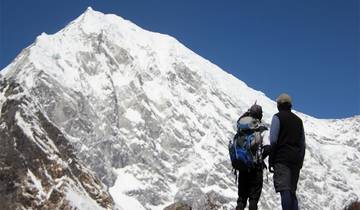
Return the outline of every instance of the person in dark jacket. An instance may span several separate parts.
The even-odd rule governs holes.
[[[297,184],[298,182],[300,170],[303,164],[305,152],[305,134],[302,120],[291,111],[292,105],[292,98],[287,94],[283,93],[276,99],[279,112],[273,116],[271,124],[270,133],[271,153],[269,159],[269,170],[274,173],[273,177],[275,192],[280,192],[282,208],[284,210],[298,210],[298,201],[296,195]]]
[[[255,136],[256,136],[254,141],[257,145],[252,146],[254,154],[259,149],[261,150],[262,154],[261,160],[259,164],[255,165],[254,169],[243,171],[239,171],[238,178],[238,197],[236,210],[243,210],[246,206],[248,200],[249,202],[249,210],[258,210],[257,204],[259,200],[261,194],[263,183],[263,172],[264,164],[263,160],[269,155],[270,151],[270,145],[263,145],[262,141],[263,139],[261,132],[257,132]],[[239,118],[238,123],[243,125],[246,124],[250,127],[256,127],[260,126],[262,117],[262,107],[255,104],[243,115]],[[260,144],[260,147],[257,146]]]

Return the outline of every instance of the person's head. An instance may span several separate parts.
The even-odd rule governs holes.
[[[277,104],[277,107],[279,111],[290,111],[292,107],[292,99],[288,94],[284,93],[283,93],[281,94],[280,94],[276,100]]]
[[[255,104],[251,106],[249,110],[249,112],[250,116],[259,120],[261,120],[263,115],[262,111],[262,107],[259,105]]]

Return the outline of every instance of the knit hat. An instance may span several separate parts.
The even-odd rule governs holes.
[[[281,94],[280,94],[276,100],[277,103],[280,104],[287,103],[292,104],[292,99],[287,93],[283,93]]]

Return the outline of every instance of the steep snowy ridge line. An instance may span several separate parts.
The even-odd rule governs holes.
[[[18,117],[20,124],[30,125],[41,134],[36,137],[37,143],[46,145],[45,150],[59,150],[56,138],[49,133],[40,131],[46,128],[41,122],[51,122],[74,150],[74,154],[90,167],[108,188],[118,208],[129,209],[161,209],[175,202],[183,202],[197,209],[234,209],[237,194],[228,157],[227,144],[234,134],[236,119],[256,101],[264,108],[264,122],[269,124],[272,116],[276,111],[276,104],[262,93],[253,89],[207,60],[199,56],[170,36],[144,30],[129,21],[114,15],[106,15],[88,8],[86,12],[57,33],[52,35],[42,34],[0,73],[0,106],[2,110],[1,120],[8,126],[13,125],[4,118],[10,107],[3,105],[6,100],[23,96],[32,100],[27,106],[35,106],[44,117],[43,121],[33,114],[23,123]],[[341,209],[349,200],[360,198],[360,162],[360,116],[339,120],[322,120],[297,112],[303,118],[306,133],[307,145],[304,168],[301,173],[298,194],[301,209]],[[82,209],[94,209],[97,204],[89,200],[82,202],[74,191],[90,190],[77,188],[78,181],[70,181],[66,196],[70,205]],[[260,203],[260,209],[277,209],[280,205],[279,200],[273,189],[271,178],[264,186]],[[22,87],[25,91],[8,91],[6,81],[14,81]],[[6,127],[2,127],[0,134],[6,135],[9,142],[13,133],[7,133]],[[34,175],[46,173],[32,169]]]
[[[171,65],[165,65],[180,59],[186,65],[192,65],[195,71],[200,72],[211,84],[211,86],[221,86],[221,89],[225,89],[227,94],[235,98],[239,97],[237,88],[240,86],[249,89],[245,92],[256,92],[260,95],[264,95],[263,93],[253,90],[244,83],[233,76],[225,72],[214,64],[196,54],[172,37],[144,30],[132,23],[114,15],[105,15],[89,8],[86,12],[70,24],[64,29],[53,35],[48,35],[44,33],[38,37],[35,43],[31,46],[29,50],[35,50],[34,54],[43,54],[46,56],[34,60],[40,61],[42,66],[36,67],[39,69],[45,68],[57,70],[53,72],[55,76],[60,69],[52,68],[54,63],[50,59],[59,56],[59,51],[71,55],[65,58],[71,60],[77,57],[72,54],[75,47],[79,51],[86,50],[91,50],[87,46],[79,45],[75,40],[80,40],[82,35],[100,34],[104,31],[110,31],[111,33],[107,34],[112,42],[121,45],[127,46],[125,49],[140,55],[137,59],[141,66],[138,70],[146,70],[149,53],[155,58],[156,64],[160,66],[159,70],[173,69]],[[247,105],[251,105],[257,98],[252,94],[242,96],[240,101],[246,101]],[[75,71],[67,71],[64,75],[67,77],[62,79],[65,85],[70,80],[77,79],[75,74],[75,78],[69,77]],[[76,85],[76,80],[68,86],[74,88]],[[119,41],[118,36],[120,36],[129,41]],[[120,29],[122,30],[113,30],[114,27]],[[7,72],[6,69],[0,72]],[[52,45],[52,49],[47,47]],[[172,58],[167,61],[167,57]],[[145,49],[150,49],[150,52]],[[48,60],[50,62],[43,62]]]

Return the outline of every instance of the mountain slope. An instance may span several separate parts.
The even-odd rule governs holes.
[[[252,89],[243,82],[228,74],[215,65],[192,52],[172,37],[147,31],[115,15],[105,15],[89,8],[85,13],[54,35],[41,34],[34,44],[25,49],[14,61],[1,72],[3,80],[16,81],[26,92],[46,118],[68,139],[76,151],[76,155],[93,170],[100,179],[110,188],[110,192],[117,204],[125,209],[160,209],[176,201],[181,201],[191,205],[196,209],[206,209],[210,199],[220,209],[230,209],[234,207],[237,195],[227,151],[227,143],[234,133],[236,119],[256,101],[263,107],[265,121],[269,123],[272,115],[276,112],[276,104],[260,92]],[[343,120],[321,120],[299,113],[304,121],[308,146],[303,170],[300,177],[299,196],[300,206],[305,209],[340,209],[350,198],[358,198],[360,190],[358,159],[360,155],[359,138],[360,116]],[[262,209],[276,209],[279,205],[278,197],[273,191],[271,181],[264,184],[263,196],[260,202]],[[4,112],[8,109],[1,102]]]
[[[112,198],[105,190],[101,182],[86,168],[82,164],[75,155],[73,148],[69,143],[63,133],[38,110],[36,106],[23,88],[15,82],[4,79],[1,81],[2,107],[0,125],[0,136],[1,142],[0,153],[0,180],[1,186],[0,190],[1,198],[0,196],[1,209],[68,209],[72,208],[89,209],[113,209],[114,205]]]

